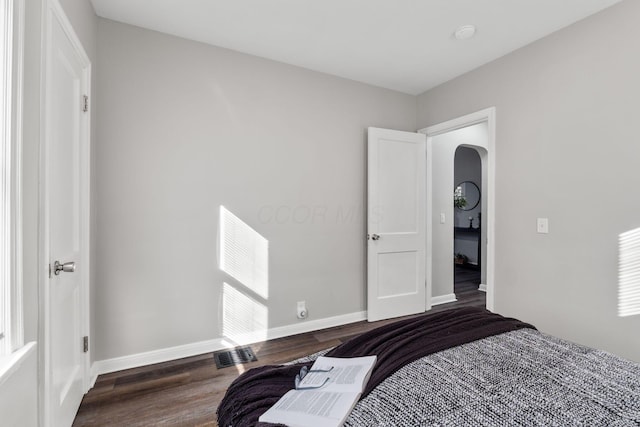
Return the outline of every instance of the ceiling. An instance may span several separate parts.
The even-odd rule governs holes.
[[[621,0],[268,0],[91,0],[97,14],[102,17],[334,75],[411,94],[418,94],[493,60],[614,4]],[[458,26],[472,24],[477,27],[476,37],[468,40],[456,40],[453,34]]]

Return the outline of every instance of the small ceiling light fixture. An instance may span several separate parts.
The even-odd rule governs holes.
[[[457,40],[466,40],[471,38],[475,35],[476,31],[476,27],[473,25],[463,25],[456,29],[454,35]]]

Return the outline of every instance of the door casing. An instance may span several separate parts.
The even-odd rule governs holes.
[[[427,135],[426,152],[427,159],[426,236],[426,310],[431,309],[431,301],[433,282],[433,243],[432,239],[433,227],[433,180],[431,176],[433,167],[433,137],[452,131],[486,121],[488,129],[488,143],[486,169],[487,179],[487,212],[483,212],[483,216],[486,220],[487,227],[486,234],[486,280],[487,290],[486,306],[488,310],[494,311],[495,285],[494,279],[495,269],[495,164],[496,110],[494,106],[473,113],[421,129],[417,132]]]

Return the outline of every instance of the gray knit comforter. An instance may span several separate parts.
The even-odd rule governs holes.
[[[427,356],[407,365],[389,377],[358,403],[347,420],[345,426],[537,426],[640,426],[640,365],[605,352],[574,344],[531,329],[521,329],[472,342]]]

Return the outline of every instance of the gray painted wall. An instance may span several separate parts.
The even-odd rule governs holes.
[[[98,36],[98,145],[96,151],[98,228],[96,236],[98,261],[93,310],[96,327],[96,361],[221,337],[223,282],[258,301],[268,311],[267,328],[296,324],[296,301],[306,300],[310,320],[365,311],[365,225],[366,127],[371,126],[415,131],[416,97],[410,96],[251,56],[101,19]],[[269,298],[261,299],[217,267],[218,215],[221,204],[269,241]]]
[[[640,115],[637,95],[640,91],[640,57],[638,53],[640,2],[628,0],[419,96],[418,103],[418,126],[424,127],[491,106],[497,108],[496,163],[496,242],[495,311],[532,322],[542,330],[580,343],[605,349],[640,362],[640,316],[618,317],[618,239],[620,234],[640,227],[640,199],[628,193],[628,184],[640,182],[640,147],[637,136],[637,119]],[[536,217],[549,217],[550,234],[536,234]]]

